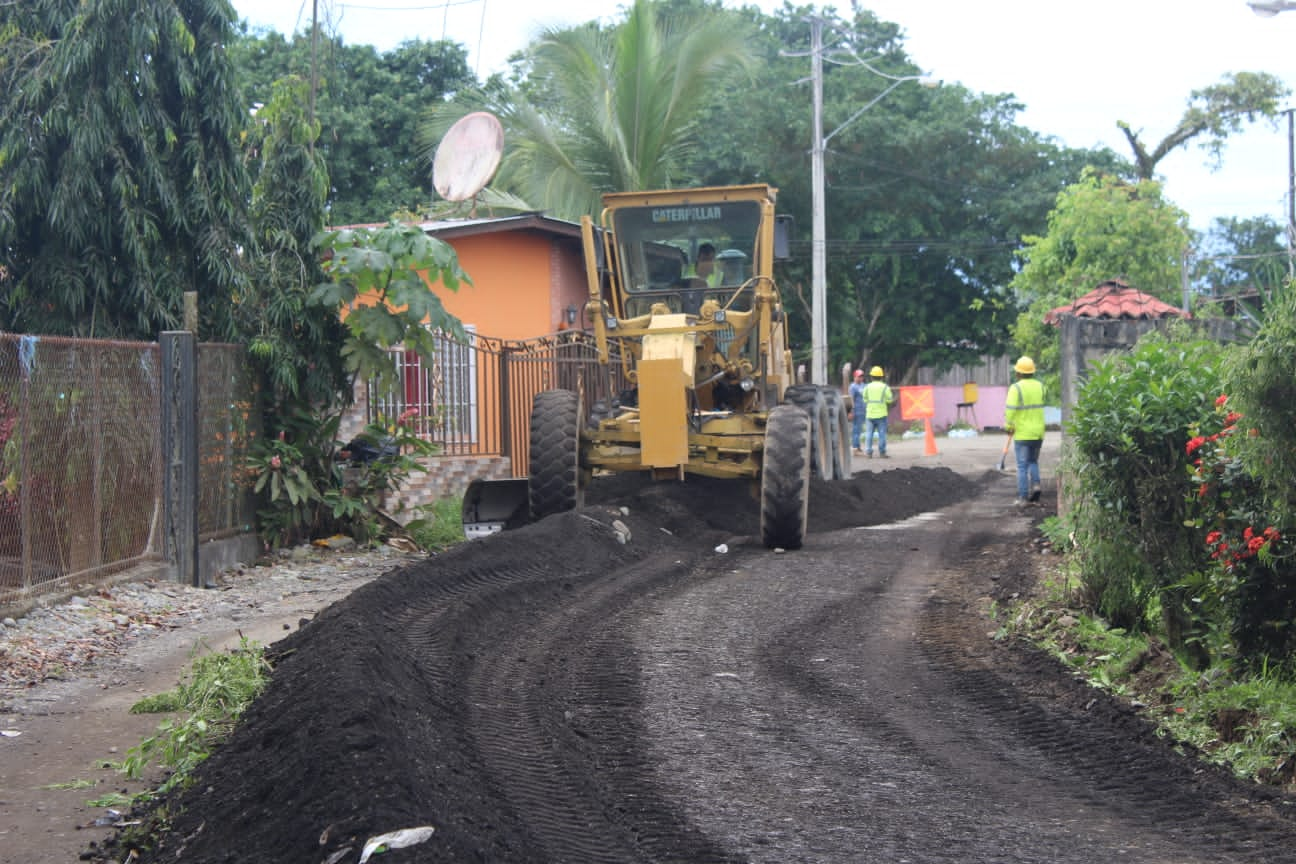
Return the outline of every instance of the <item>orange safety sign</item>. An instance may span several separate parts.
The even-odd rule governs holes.
[[[910,386],[908,387],[900,387],[900,397],[901,419],[906,420],[928,419],[934,416],[934,388],[930,386]]]

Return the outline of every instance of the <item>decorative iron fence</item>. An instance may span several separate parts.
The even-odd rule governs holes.
[[[577,330],[529,340],[506,340],[473,334],[465,344],[440,336],[435,362],[430,368],[412,351],[394,351],[398,369],[398,385],[390,391],[380,391],[372,381],[367,385],[364,402],[366,422],[390,419],[409,411],[418,412],[411,420],[421,436],[439,445],[441,457],[502,456],[510,459],[514,476],[526,476],[531,403],[538,392],[549,389],[568,389],[581,393],[587,407],[627,388],[619,358],[605,366],[599,363],[594,338]]]

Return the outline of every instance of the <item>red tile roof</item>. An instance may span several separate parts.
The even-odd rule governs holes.
[[[1132,288],[1118,278],[1100,283],[1096,289],[1068,304],[1054,308],[1045,315],[1045,323],[1057,326],[1062,315],[1073,315],[1079,317],[1103,319],[1157,319],[1169,317],[1191,318],[1191,314],[1145,293]]]

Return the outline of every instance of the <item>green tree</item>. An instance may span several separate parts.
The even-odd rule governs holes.
[[[230,338],[230,298],[246,283],[239,251],[249,245],[245,208],[249,185],[237,142],[244,118],[226,45],[232,33],[232,11],[225,0],[67,0],[0,4],[0,172],[0,267],[8,276],[0,296],[0,326],[10,330],[148,339],[182,324],[184,292],[197,291],[204,337]]]
[[[429,163],[419,149],[417,130],[422,112],[475,83],[467,65],[466,48],[453,42],[409,40],[390,51],[378,52],[372,45],[345,46],[338,37],[321,37],[313,49],[309,35],[300,34],[290,38],[271,32],[240,37],[232,46],[247,104],[269,103],[274,81],[290,73],[310,82],[313,72],[319,76],[314,96],[315,118],[322,130],[317,145],[324,156],[330,180],[326,221],[334,225],[385,222],[398,212],[420,212],[432,198]]]
[[[393,222],[381,228],[338,229],[322,232],[311,241],[326,256],[325,273],[330,281],[319,284],[311,294],[311,302],[328,310],[349,309],[345,322],[349,334],[343,350],[347,370],[360,379],[376,379],[381,389],[396,386],[396,365],[388,350],[398,345],[417,352],[429,368],[436,365],[436,335],[439,331],[461,341],[468,339],[460,321],[448,313],[429,285],[437,283],[446,290],[457,291],[461,283],[472,281],[461,268],[452,247],[415,226]]]
[[[1266,303],[1285,285],[1289,277],[1290,254],[1283,239],[1286,228],[1268,217],[1245,218],[1218,218],[1200,242],[1195,256],[1201,263],[1194,275],[1194,284],[1209,298],[1220,299],[1241,298],[1252,307],[1251,314]]]
[[[1176,305],[1181,292],[1181,262],[1189,243],[1186,213],[1163,199],[1158,182],[1145,180],[1130,184],[1112,175],[1087,171],[1080,181],[1061,192],[1048,219],[1048,230],[1044,236],[1025,235],[1021,269],[1010,284],[1023,310],[1012,329],[1018,351],[1031,355],[1045,375],[1058,373],[1058,331],[1043,321],[1047,311],[1077,299],[1107,279],[1121,278],[1131,286]]]
[[[898,78],[921,73],[904,52],[898,26],[857,8],[849,21],[821,11],[829,50],[823,71],[824,134],[837,130],[825,152],[829,366],[877,362],[901,374],[912,366],[974,363],[981,353],[994,353],[1005,344],[1017,307],[1004,290],[1016,270],[1014,256],[1023,234],[1040,234],[1058,193],[1078,178],[1086,164],[1114,171],[1128,167],[1111,150],[1071,150],[1016,123],[1022,105],[1009,94],[976,94],[954,84],[927,89],[912,81],[901,84],[845,126],[841,125],[893,83],[858,62]],[[779,187],[779,210],[794,217],[797,228],[792,260],[780,265],[779,274],[798,352],[809,352],[811,195],[808,151],[813,138],[808,82],[809,9],[787,6],[770,16],[749,7],[754,82],[731,73],[712,89],[701,123],[707,142],[695,163],[695,183],[710,185],[764,181]]]
[[[315,147],[320,125],[307,120],[308,82],[293,75],[278,80],[269,102],[258,110],[248,150],[260,159],[250,207],[257,252],[252,259],[253,279],[236,303],[236,321],[248,342],[250,355],[268,386],[262,391],[268,418],[287,417],[292,405],[324,412],[351,399],[349,381],[342,366],[342,349],[346,335],[335,310],[308,303],[311,294],[324,277],[318,253],[309,242],[323,228],[328,179],[322,154]]]
[[[1118,121],[1117,125],[1125,136],[1133,154],[1138,179],[1151,180],[1160,161],[1172,151],[1194,139],[1201,138],[1200,147],[1208,153],[1213,164],[1218,166],[1227,136],[1241,130],[1244,123],[1277,116],[1281,102],[1291,93],[1278,77],[1265,73],[1240,72],[1227,74],[1219,83],[1191,92],[1185,112],[1176,125],[1159,143],[1149,150],[1135,130],[1126,121]]]
[[[564,219],[599,212],[603,192],[678,187],[705,141],[699,113],[709,89],[726,69],[749,64],[742,20],[720,9],[680,9],[667,16],[653,0],[636,0],[620,23],[608,26],[593,22],[570,29],[548,31],[527,50],[525,85],[513,86],[496,81],[496,87],[430,118],[422,139],[433,142],[465,108],[486,107],[498,114],[506,130],[506,150],[495,185]]]

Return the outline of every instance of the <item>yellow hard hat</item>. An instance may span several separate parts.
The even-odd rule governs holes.
[[[884,377],[884,372],[881,366],[873,366],[870,371],[870,375],[873,377]]]
[[[1023,355],[1014,366],[1014,370],[1020,374],[1034,374],[1036,370],[1035,362],[1028,356]]]

